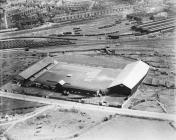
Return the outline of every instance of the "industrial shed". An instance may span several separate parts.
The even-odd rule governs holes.
[[[48,57],[35,64],[19,74],[25,81],[31,82],[42,85],[41,87],[46,86],[59,92],[66,92],[70,93],[95,95],[102,94],[109,94],[113,93],[122,94],[128,95],[133,93],[144,78],[149,70],[149,66],[145,63],[141,61],[133,62],[125,66],[124,69],[116,69],[97,67],[92,67],[83,65],[75,64],[70,64],[62,62],[57,61],[52,58]]]
[[[155,21],[144,23],[139,25],[135,25],[130,28],[136,31],[138,31],[142,33],[150,33],[157,32],[170,29],[175,29],[176,25],[175,26],[176,18],[175,17],[169,18]]]

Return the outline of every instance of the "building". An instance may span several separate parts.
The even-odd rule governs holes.
[[[151,16],[154,14],[150,13],[139,12],[137,13],[132,13],[127,15],[127,19],[131,20],[135,20],[140,23],[143,22],[149,21]]]
[[[65,14],[67,13],[55,15],[52,19],[54,22],[59,22],[57,23],[63,22],[74,21],[85,20],[99,18],[105,16],[114,15],[118,15],[120,17],[123,15],[125,11],[129,11],[133,8],[132,7],[127,5],[128,6],[124,5],[120,5],[116,6],[112,6],[110,9],[98,10],[87,11],[75,12],[71,14]]]
[[[176,25],[175,22],[176,22],[176,18],[174,17],[169,17],[171,18],[162,19],[154,21],[148,22],[145,23],[132,26],[131,29],[132,29],[138,32],[146,34],[149,33],[160,32],[167,29],[175,29]]]
[[[135,92],[137,88],[140,84],[147,74],[149,67],[145,62],[139,61],[133,62],[127,65],[126,65],[124,69],[116,69],[97,67],[92,67],[83,65],[75,64],[70,64],[62,62],[58,62],[58,61],[50,57],[46,57],[46,58],[42,60],[20,73],[18,78],[24,86],[30,86],[32,85],[40,87],[46,87],[50,89],[56,90],[57,92],[68,93],[68,94],[73,93],[79,94],[96,95],[116,93],[120,95],[122,94],[129,95]]]

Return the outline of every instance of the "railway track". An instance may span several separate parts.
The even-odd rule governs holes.
[[[59,37],[49,36],[22,36],[24,37],[18,36],[20,37],[8,37],[0,40],[4,41],[2,40],[6,41],[4,40],[18,39],[57,39],[70,40],[77,40],[77,39],[66,37],[68,38],[63,37]]]

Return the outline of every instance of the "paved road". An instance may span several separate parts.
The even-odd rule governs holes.
[[[11,49],[2,49],[1,48],[0,53],[3,52],[11,52],[20,51],[24,51],[24,48],[13,48]]]
[[[10,98],[22,100],[36,102],[48,104],[62,106],[60,107],[67,108],[85,109],[91,110],[102,111],[117,114],[126,116],[130,116],[140,118],[145,118],[161,120],[175,121],[176,123],[176,119],[175,115],[162,113],[158,113],[152,112],[142,111],[126,109],[122,109],[110,107],[100,106],[93,105],[87,104],[78,103],[67,101],[52,99],[48,99],[40,97],[30,96],[26,95],[16,94],[5,92],[0,91],[0,96]]]

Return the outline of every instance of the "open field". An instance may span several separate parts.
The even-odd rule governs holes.
[[[39,60],[46,56],[45,54],[41,53],[36,53],[26,52],[22,50],[13,50],[15,51],[7,50],[1,50],[0,53],[0,86],[1,86],[11,80],[21,71],[22,71]]]
[[[43,106],[44,104],[39,103],[29,102],[21,100],[12,99],[3,97],[0,97],[1,98],[1,102],[0,107],[1,118],[5,116],[5,114],[11,115],[18,114],[24,114],[29,112],[33,112],[35,109],[35,108]]]
[[[33,102],[21,100],[9,98],[4,97],[0,97],[0,129],[0,139],[3,139],[4,135],[5,130],[6,131],[13,125],[14,121],[18,121],[21,118],[30,113],[32,113],[38,108],[45,106],[45,104],[36,102]]]
[[[163,121],[146,120],[144,119],[134,118],[128,117],[118,116],[113,119],[112,119],[105,123],[100,125],[93,128],[89,131],[88,132],[81,135],[77,138],[74,140],[87,140],[91,139],[94,140],[101,139],[105,140],[110,138],[112,140],[120,139],[124,139],[139,140],[143,139],[144,140],[174,140],[176,135],[175,131],[167,122]]]
[[[51,109],[44,112],[32,118],[20,123],[18,123],[7,132],[6,131],[5,137],[10,138],[20,140],[20,139],[27,140],[29,137],[34,140],[37,139],[52,139],[50,138],[59,139],[67,139],[79,136],[79,134],[85,133],[85,132],[102,123],[108,119],[113,118],[113,115],[101,112],[100,111],[98,115],[95,111],[82,110],[78,110],[73,108],[71,109],[66,109],[58,107]]]
[[[29,137],[35,140],[44,139],[48,140],[51,139],[83,139],[101,139],[103,134],[103,139],[107,139],[109,138],[114,139],[118,138],[125,139],[129,136],[133,139],[140,139],[142,138],[146,140],[162,139],[165,140],[166,138],[170,140],[174,140],[176,134],[174,125],[172,123],[174,122],[157,120],[132,117],[127,117],[115,114],[108,113],[90,110],[84,109],[85,110],[72,108],[71,109],[67,109],[60,107],[54,107],[43,112],[33,117],[23,121],[17,123],[10,128],[5,132],[4,136],[9,139],[19,140],[23,139],[28,140]]]

